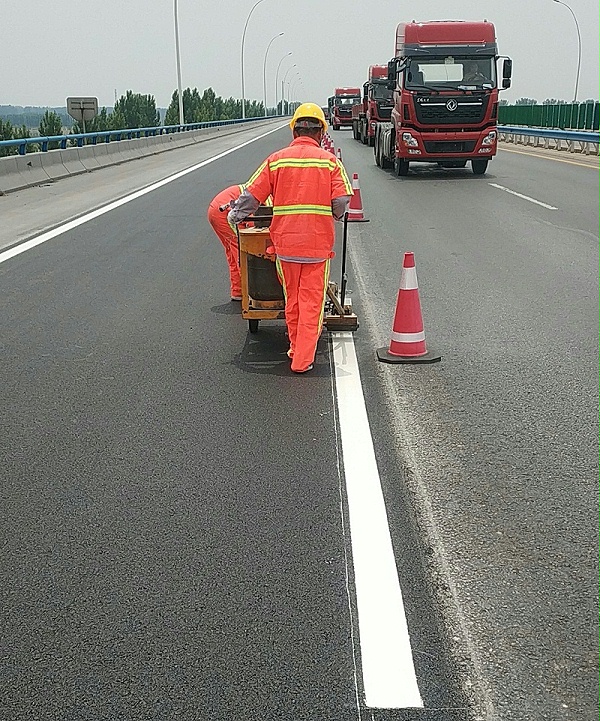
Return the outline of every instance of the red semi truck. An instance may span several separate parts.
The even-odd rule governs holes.
[[[380,122],[390,120],[393,104],[393,92],[388,88],[387,65],[370,65],[368,73],[368,80],[363,86],[362,101],[352,107],[352,125],[354,138],[364,144],[374,145],[376,125]]]
[[[443,167],[462,168],[470,161],[474,173],[481,176],[485,173],[490,159],[496,154],[498,101],[497,61],[502,57],[501,88],[506,89],[511,85],[512,62],[510,58],[498,55],[494,24],[489,22],[437,21],[419,22],[401,22],[396,29],[395,57],[388,62],[388,87],[393,90],[394,104],[390,122],[377,124],[374,151],[376,164],[382,168],[393,167],[397,175],[406,176],[411,162],[433,162]]]
[[[334,95],[328,99],[329,115],[329,119],[333,130],[337,130],[343,126],[352,126],[352,107],[361,101],[361,95],[360,88],[348,87],[344,88],[335,88]]]

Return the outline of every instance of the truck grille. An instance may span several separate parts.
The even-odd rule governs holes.
[[[345,117],[350,118],[352,115],[352,110],[350,109],[344,109],[338,108],[338,115],[341,117]]]
[[[416,114],[419,123],[426,125],[473,125],[481,123],[485,116],[489,100],[488,96],[417,96],[415,100]]]
[[[379,118],[384,119],[389,119],[391,118],[391,114],[392,108],[390,107],[386,107],[378,106],[378,112]]]
[[[464,141],[460,142],[444,141],[424,141],[424,144],[426,152],[433,155],[448,153],[468,153],[473,151],[475,147],[475,141]]]

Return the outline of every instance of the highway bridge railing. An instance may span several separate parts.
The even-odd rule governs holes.
[[[574,153],[578,152],[587,155],[592,154],[599,155],[600,132],[564,130],[549,128],[521,127],[516,126],[498,125],[497,129],[499,140],[509,143],[519,144],[556,150],[561,150]]]
[[[555,128],[563,130],[600,130],[600,102],[585,102],[583,103],[560,103],[552,104],[548,103],[528,105],[500,105],[498,109],[498,122],[503,125],[524,127]]]
[[[199,123],[182,126],[169,126],[109,131],[81,134],[31,138],[0,141],[0,147],[18,147],[18,153],[0,157],[0,194],[50,182],[66,177],[92,171],[101,167],[112,165],[205,141],[218,136],[225,136],[245,130],[249,124],[272,126],[274,121],[283,121],[281,116],[265,116],[257,118]],[[35,152],[28,151],[28,144],[35,144]]]
[[[105,143],[175,134],[216,127],[238,126],[242,124],[265,120],[264,116],[250,118],[216,121],[169,126],[157,126],[133,129],[123,129],[76,134],[68,134],[53,136],[40,136],[0,141],[0,148],[17,147],[19,155],[40,151],[44,152],[55,149],[65,149],[73,146],[96,145],[100,143]]]

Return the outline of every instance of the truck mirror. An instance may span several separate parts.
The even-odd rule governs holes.
[[[394,90],[396,86],[397,74],[397,63],[395,58],[388,62],[387,67],[387,89]]]
[[[504,58],[503,63],[503,70],[502,75],[503,79],[508,80],[512,77],[512,60],[509,58]],[[504,86],[504,83],[502,87],[510,87],[508,86]]]
[[[503,78],[502,83],[502,87],[503,89],[507,89],[511,87],[511,79],[509,78]]]

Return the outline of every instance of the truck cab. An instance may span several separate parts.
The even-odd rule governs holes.
[[[352,111],[353,123],[353,137],[364,144],[374,145],[376,127],[377,123],[390,119],[393,105],[393,92],[388,86],[387,65],[370,65],[368,72],[368,80],[364,83],[361,103],[353,107]]]
[[[434,162],[443,167],[464,167],[470,160],[474,174],[483,175],[497,150],[498,87],[509,88],[513,62],[508,58],[503,59],[502,79],[499,84],[497,66],[499,59],[494,26],[491,22],[435,21],[425,23],[403,22],[397,26],[394,58],[388,63],[388,87],[393,90],[394,104],[389,125],[379,130],[385,133],[375,147],[375,161],[383,167],[393,165],[399,175],[406,175],[411,162]]]
[[[346,88],[335,88],[334,95],[329,99],[330,117],[330,122],[333,130],[338,130],[343,126],[352,127],[352,109],[354,105],[361,102],[361,90],[357,87],[348,87]]]

